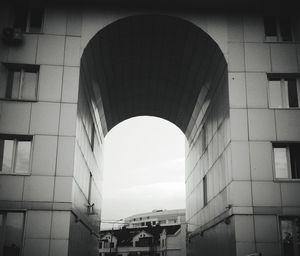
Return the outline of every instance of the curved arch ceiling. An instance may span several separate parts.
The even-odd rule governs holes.
[[[81,84],[88,88],[93,100],[105,117],[101,122],[102,127],[106,127],[107,131],[122,121],[134,116],[147,115],[161,117],[175,124],[185,133],[202,88],[209,87],[211,82],[220,70],[220,66],[226,66],[226,62],[221,51],[215,42],[201,29],[189,22],[178,18],[160,15],[142,15],[128,17],[117,21],[109,25],[95,35],[90,41],[84,51],[81,61]]]

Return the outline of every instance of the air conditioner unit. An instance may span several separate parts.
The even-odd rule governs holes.
[[[5,44],[12,45],[18,45],[22,44],[23,40],[23,31],[22,33],[21,29],[15,28],[4,28],[2,34],[2,39]]]

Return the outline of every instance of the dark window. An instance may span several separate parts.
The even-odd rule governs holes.
[[[92,187],[93,177],[91,173],[90,174],[89,180],[88,195],[88,203],[91,204],[91,199]]]
[[[24,213],[22,212],[1,212],[0,210],[0,255],[7,256],[19,256],[21,255],[21,251],[23,240],[24,215]]]
[[[203,126],[202,131],[202,153],[204,153],[207,145],[206,138],[206,131],[205,126]]]
[[[25,32],[36,33],[40,33],[42,29],[43,20],[44,12],[43,8],[29,8],[25,6],[20,6],[14,10],[14,20],[13,24],[14,28],[20,29],[21,31]]]
[[[14,16],[14,21],[13,25],[15,29],[16,28],[20,29],[25,32],[27,28],[27,23],[28,11],[24,8],[20,7],[20,8],[15,9]]]
[[[206,206],[208,201],[207,196],[207,177],[206,174],[203,178],[203,205]]]
[[[277,22],[275,17],[269,16],[264,18],[264,25],[265,33],[266,37],[276,37],[277,35]]]
[[[290,144],[289,146],[290,154],[291,172],[291,177],[294,179],[300,179],[300,144]]]
[[[289,103],[289,107],[296,107],[300,106],[298,104],[297,86],[296,79],[287,79],[288,89],[288,95]]]
[[[279,144],[275,143],[277,144],[273,144],[274,161],[275,173],[275,177],[281,179],[300,179],[300,143]]]
[[[284,17],[266,16],[268,17],[264,17],[264,23],[265,35],[267,40],[276,41],[291,41],[293,40],[292,31],[292,25],[291,21],[289,17]]]
[[[94,124],[92,124],[91,129],[91,145],[92,151],[94,151],[95,145],[95,128]]]
[[[135,247],[148,247],[152,245],[152,237],[143,237],[138,240],[140,241],[137,241],[135,245],[137,246]]]
[[[281,218],[280,220],[280,224],[282,251],[282,255],[285,256],[296,256],[300,255],[300,218],[298,217],[293,217],[291,218]]]
[[[22,136],[4,135],[0,135],[0,173],[15,173],[20,174],[29,173],[30,169],[31,156],[32,140],[32,136]]]
[[[31,9],[30,17],[29,32],[37,33],[41,32],[43,22],[43,18],[44,12],[42,8],[35,8]]]
[[[284,17],[279,19],[279,29],[282,41],[292,41],[292,37],[291,22],[290,18],[286,17]]]

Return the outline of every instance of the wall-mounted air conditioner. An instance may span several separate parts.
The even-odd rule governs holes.
[[[21,29],[14,28],[8,27],[10,28],[4,28],[2,32],[2,39],[5,44],[12,45],[18,45],[22,44],[23,40],[23,31],[22,33]]]

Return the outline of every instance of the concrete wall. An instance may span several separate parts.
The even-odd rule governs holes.
[[[81,10],[49,6],[45,8],[45,14],[42,34],[24,34],[24,42],[21,47],[7,46],[0,42],[0,62],[28,64],[35,64],[40,66],[38,88],[36,101],[0,101],[0,134],[33,135],[31,164],[29,173],[22,175],[0,174],[0,210],[20,210],[26,213],[24,237],[23,255],[68,255],[69,251],[74,255],[86,255],[89,250],[92,256],[97,254],[98,243],[95,235],[91,235],[91,229],[97,231],[99,226],[101,197],[100,192],[101,175],[99,169],[95,167],[95,160],[87,159],[88,167],[98,173],[94,175],[94,188],[92,192],[92,199],[95,203],[95,213],[99,215],[88,216],[86,205],[86,181],[83,173],[78,175],[79,162],[91,152],[86,153],[84,147],[85,140],[79,127],[81,122],[77,120],[78,105],[79,65],[80,61],[82,20]],[[10,16],[11,8],[2,4],[1,9],[0,30],[11,26],[12,20]],[[1,82],[6,81],[2,75]],[[101,154],[97,155],[101,158]]]
[[[186,254],[186,224],[182,224],[181,227],[181,229],[173,235],[168,235],[167,234],[165,244],[166,242],[166,255],[169,256],[185,256]]]
[[[203,160],[201,145],[201,129],[192,133],[187,143],[187,220],[193,224],[188,230],[193,234],[188,246],[190,255],[196,255],[199,250],[203,251],[203,255],[245,255],[255,252],[260,252],[264,255],[281,255],[280,236],[278,228],[278,217],[283,216],[300,216],[300,202],[298,196],[300,187],[296,180],[282,181],[275,180],[274,173],[272,142],[277,141],[299,142],[300,113],[299,109],[273,109],[269,108],[267,73],[299,73],[299,43],[274,43],[266,42],[264,35],[263,14],[251,14],[227,15],[226,24],[218,35],[223,35],[222,41],[227,54],[228,66],[228,85],[229,107],[227,115],[227,123],[225,130],[214,128],[220,136],[214,144],[214,139],[203,154],[208,156]],[[201,181],[206,171],[208,182],[208,204],[205,208],[201,203],[201,187],[198,193],[190,190],[194,188],[196,192],[197,186],[201,186]],[[213,118],[203,118],[202,122],[207,126],[207,141],[209,141],[214,130],[213,114],[207,114]],[[224,153],[216,150],[224,145],[224,138],[226,148]],[[295,17],[295,23],[299,25],[299,18]],[[210,168],[212,161],[216,161],[216,165]],[[194,145],[189,142],[200,140]],[[296,30],[294,35],[297,40],[298,35]],[[219,104],[211,104],[212,109]],[[231,223],[224,224],[225,219]],[[190,166],[190,158],[194,164]]]

